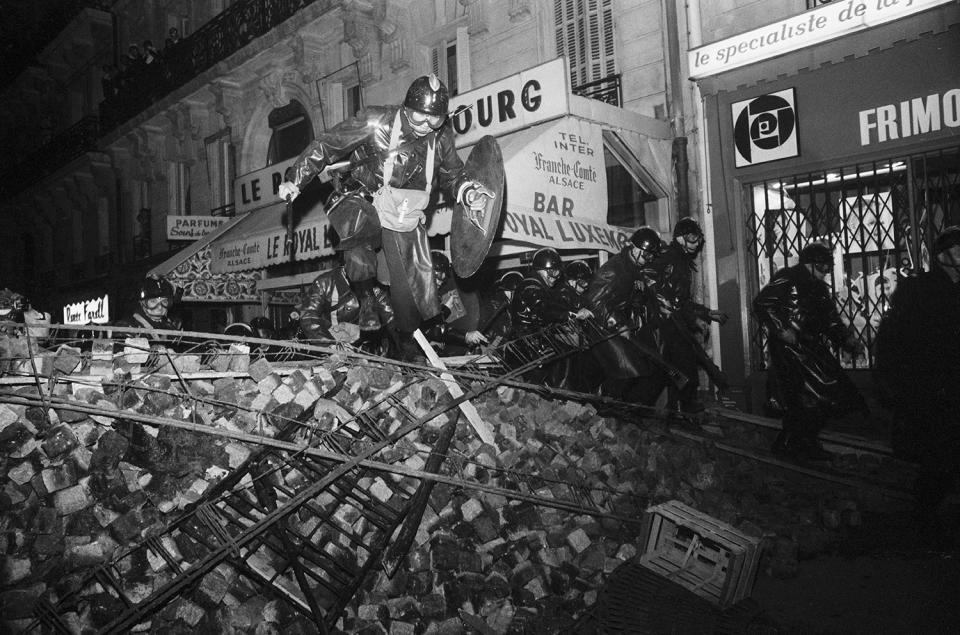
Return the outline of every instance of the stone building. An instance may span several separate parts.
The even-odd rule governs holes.
[[[188,329],[212,330],[265,313],[281,323],[300,290],[331,259],[322,208],[302,220],[304,251],[276,262],[230,257],[282,233],[283,215],[272,192],[277,174],[315,136],[364,105],[397,103],[413,78],[434,70],[447,82],[464,112],[457,124],[464,158],[479,131],[497,135],[509,169],[504,234],[494,245],[491,267],[519,267],[538,245],[558,245],[566,256],[598,262],[619,245],[626,231],[646,222],[668,236],[675,219],[690,214],[702,220],[708,235],[697,293],[735,318],[713,334],[714,354],[732,379],[734,399],[754,409],[762,399],[763,341],[746,309],[754,292],[810,240],[827,239],[839,249],[834,285],[845,313],[868,344],[894,282],[910,268],[923,268],[933,234],[947,222],[957,222],[957,68],[923,60],[956,58],[958,10],[955,2],[874,3],[773,0],[731,3],[630,0],[208,0],[76,0],[33,15],[48,35],[43,46],[24,51],[0,96],[0,171],[3,286],[25,289],[35,304],[59,317],[64,306],[108,295],[111,317],[119,317],[145,273],[166,274],[184,290],[183,314]],[[530,79],[547,81],[540,112],[504,109]],[[450,209],[435,213],[436,247],[444,249]],[[134,59],[148,39],[156,46],[155,60]],[[845,362],[854,370],[871,368],[870,356]],[[789,104],[764,115],[755,101],[761,103]],[[577,152],[585,148],[594,157],[576,168]],[[580,179],[564,181],[564,170],[579,170]],[[793,116],[793,136],[782,133]]]

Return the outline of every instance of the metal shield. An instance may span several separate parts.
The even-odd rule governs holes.
[[[485,199],[485,207],[478,213],[473,213],[470,208],[458,201],[455,205],[451,225],[451,264],[456,274],[463,278],[473,275],[479,268],[488,253],[499,224],[503,201],[505,175],[501,150],[494,137],[488,135],[481,138],[471,151],[464,166],[465,178],[479,183],[494,195]]]

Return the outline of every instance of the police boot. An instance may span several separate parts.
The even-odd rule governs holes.
[[[352,283],[352,287],[357,296],[359,304],[358,325],[361,331],[375,331],[380,329],[382,325],[377,308],[378,303],[374,293],[375,279],[369,279]]]

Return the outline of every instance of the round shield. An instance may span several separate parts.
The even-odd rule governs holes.
[[[456,274],[462,278],[470,277],[478,270],[488,253],[497,229],[503,205],[504,183],[505,177],[501,150],[494,137],[486,135],[471,150],[464,167],[465,178],[478,183],[486,190],[481,197],[482,207],[478,204],[471,208],[459,201],[455,204],[451,228],[451,263]]]

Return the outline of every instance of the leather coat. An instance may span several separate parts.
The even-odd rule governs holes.
[[[936,400],[944,403],[949,401],[960,407],[960,307],[960,284],[954,283],[939,265],[932,270],[900,281],[890,301],[891,306],[880,325],[876,340],[876,356],[877,376],[881,383],[882,393],[906,404],[914,403],[918,400]]]
[[[300,327],[304,337],[311,340],[318,339],[333,339],[330,329],[334,322],[357,324],[360,310],[359,300],[346,278],[343,267],[339,267],[320,274],[314,281],[300,307]],[[378,285],[373,288],[375,306],[382,324],[388,325],[392,319],[393,313],[386,290]]]
[[[571,310],[557,289],[549,286],[535,273],[531,273],[522,280],[514,294],[511,307],[515,326],[521,333],[529,333],[540,329],[550,324],[564,322],[568,319]]]
[[[376,266],[373,250],[382,244],[391,282],[391,301],[394,307],[397,328],[412,332],[423,319],[430,319],[440,311],[433,276],[429,245],[424,225],[420,224],[408,231],[392,231],[381,227],[380,216],[368,198],[383,186],[384,162],[388,155],[392,131],[402,106],[372,106],[340,123],[314,140],[287,171],[286,179],[301,188],[330,164],[349,158],[353,166],[342,184],[344,189],[354,192],[337,203],[329,202],[328,212],[331,223],[341,239],[339,249],[345,250],[348,264],[354,265],[358,275],[370,275]],[[401,128],[390,183],[391,187],[427,191],[426,165],[429,145],[434,144],[434,169],[431,178],[431,190],[444,189],[455,194],[464,181],[463,164],[456,152],[454,136],[450,122],[424,137],[416,137],[404,115],[400,113],[399,121]]]
[[[594,275],[585,294],[586,306],[593,313],[598,325],[615,330],[640,326],[645,316],[644,306],[650,293],[651,271],[636,264],[630,253],[631,249],[628,245],[601,266]],[[650,348],[656,346],[648,328],[642,331],[635,329],[597,344],[591,349],[607,376],[614,378],[630,378],[650,375],[654,369],[644,354],[632,344],[639,341]]]
[[[338,124],[311,143],[288,170],[286,178],[300,188],[329,165],[349,158],[355,165],[350,171],[351,180],[366,188],[368,192],[375,192],[382,186],[384,159],[388,151],[391,133],[396,115],[401,106],[371,106]],[[390,184],[394,187],[425,190],[426,186],[425,168],[429,138],[436,137],[433,184],[455,193],[463,179],[463,164],[456,151],[454,135],[450,124],[446,123],[437,131],[410,145],[418,139],[411,129],[405,117],[401,115],[400,150],[397,154]]]
[[[709,321],[709,308],[694,301],[692,297],[692,284],[693,272],[697,270],[695,259],[697,254],[689,254],[675,241],[668,245],[651,264],[652,278],[656,281],[653,286],[657,299],[661,305],[671,308],[690,329],[697,330],[696,320]]]
[[[819,408],[827,415],[840,416],[856,410],[864,410],[865,406],[859,391],[848,377],[828,345],[840,346],[849,334],[848,327],[842,322],[834,300],[826,283],[815,278],[805,265],[796,265],[779,271],[754,299],[753,310],[761,325],[766,329],[773,376],[778,394],[787,410]],[[790,344],[782,340],[777,333],[789,328],[798,333],[797,344]]]

